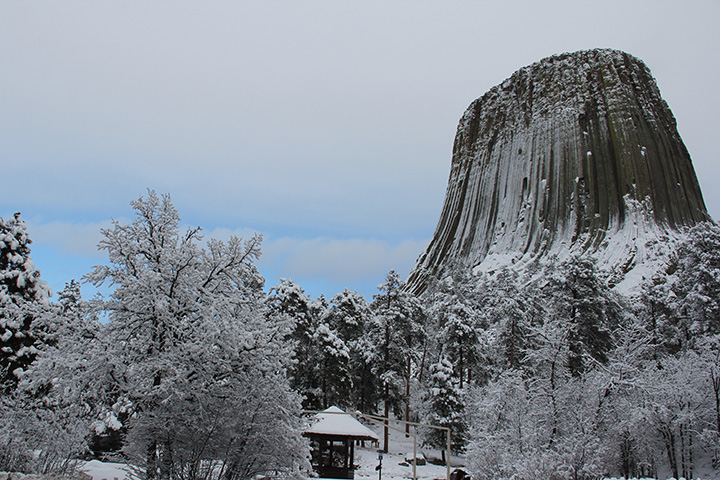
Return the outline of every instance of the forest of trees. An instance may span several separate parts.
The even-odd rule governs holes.
[[[99,248],[107,252],[110,264],[96,267],[85,279],[95,284],[110,283],[114,292],[108,297],[82,301],[75,281],[59,293],[59,302],[51,304],[30,258],[26,228],[19,215],[0,225],[2,324],[2,396],[0,400],[0,470],[45,473],[67,473],[74,469],[78,458],[94,449],[116,451],[127,462],[139,468],[145,479],[245,479],[275,471],[295,476],[308,469],[306,443],[301,436],[301,397],[291,389],[286,372],[292,352],[285,339],[293,329],[288,321],[273,321],[266,315],[264,281],[253,264],[260,254],[260,238],[203,241],[198,228],[180,232],[178,213],[167,196],[159,197],[153,193],[132,203],[136,218],[130,225],[117,222],[103,233]]]
[[[179,215],[168,197],[151,193],[133,202],[135,221],[105,230],[99,248],[107,253],[109,262],[86,274],[84,281],[112,287],[108,298],[81,299],[79,284],[72,280],[53,302],[30,257],[30,240],[19,213],[0,225],[0,471],[55,473],[72,472],[78,459],[103,452],[118,455],[149,479],[236,480],[268,473],[298,477],[309,470],[307,443],[300,435],[303,409],[315,410],[333,406],[451,427],[453,450],[467,456],[468,468],[477,479],[597,479],[605,476],[690,478],[720,467],[720,227],[709,221],[689,229],[672,262],[645,281],[631,296],[621,296],[610,287],[611,274],[601,271],[590,256],[570,257],[518,272],[508,268],[476,277],[460,271],[435,281],[420,298],[408,293],[397,273],[390,271],[371,300],[347,289],[328,299],[312,299],[290,279],[268,288],[255,266],[262,238],[203,239],[198,228],[181,231]],[[424,431],[426,445],[443,447],[445,439]]]

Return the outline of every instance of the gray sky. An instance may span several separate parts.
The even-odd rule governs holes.
[[[265,237],[260,268],[270,287],[282,277],[293,278],[315,298],[322,293],[329,297],[347,287],[370,297],[391,267],[406,275],[432,235],[443,204],[456,124],[469,103],[522,67],[552,54],[596,47],[618,48],[637,56],[648,64],[678,121],[679,130],[691,154],[711,216],[720,218],[720,190],[713,185],[720,171],[715,148],[719,92],[720,2],[710,1],[380,1],[96,1],[29,2],[10,0],[0,3],[0,157],[3,185],[0,195],[0,216],[8,218],[19,209],[29,225],[35,263],[55,291],[107,258],[96,250],[101,228],[113,219],[131,219],[130,202],[150,189],[170,194],[186,224],[203,226],[206,235],[226,238],[232,233],[262,232]]]

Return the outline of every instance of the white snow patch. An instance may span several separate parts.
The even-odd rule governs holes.
[[[81,470],[91,476],[95,480],[131,480],[133,477],[130,472],[130,468],[128,465],[120,463],[104,462],[97,460],[92,460],[85,463]]]

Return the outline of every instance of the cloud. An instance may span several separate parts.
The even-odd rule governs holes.
[[[212,238],[213,239],[220,240],[226,242],[233,236],[243,239],[249,239],[260,232],[250,228],[238,228],[234,229],[223,227],[216,227],[218,228],[204,229],[200,232],[203,237],[203,240],[206,241]],[[183,227],[180,231],[184,231]]]
[[[101,229],[111,227],[111,220],[101,222],[81,223],[65,221],[56,221],[44,223],[35,219],[26,220],[29,235],[34,245],[40,245],[44,248],[54,250],[59,254],[86,257],[96,259],[108,256],[98,249],[98,244],[102,237]]]
[[[356,289],[360,286],[361,293],[368,294],[374,293],[369,286],[381,283],[386,273],[391,269],[398,271],[401,276],[407,276],[418,257],[426,246],[429,239],[393,242],[377,239],[355,238],[345,239],[324,237],[312,238],[301,238],[283,237],[267,239],[263,247],[263,255],[259,262],[260,271],[267,272],[268,281],[271,285],[281,277],[292,278],[302,287],[318,284],[332,289],[335,294],[345,288]]]
[[[102,230],[112,228],[112,220],[85,223],[54,221],[45,223],[36,219],[25,219],[33,245],[42,245],[43,249],[54,249],[58,254],[97,258],[106,258],[108,254],[98,249],[98,244],[103,237]],[[258,232],[249,228],[239,228],[235,229],[220,227],[209,229],[202,229],[200,233],[204,241],[213,238],[224,241],[229,240],[231,236],[235,236],[248,239]],[[181,225],[179,229],[181,233],[189,228],[193,228],[197,225]],[[132,221],[125,219],[117,219],[122,224],[127,224]]]
[[[407,277],[417,258],[426,246],[430,239],[390,240],[371,238],[352,238],[275,236],[266,234],[262,246],[262,255],[257,263],[260,271],[266,278],[269,287],[278,283],[281,278],[292,278],[314,298],[324,293],[329,296],[348,288],[370,297],[390,269],[396,270],[403,277]],[[81,223],[77,222],[43,222],[37,219],[26,220],[33,245],[33,256],[42,270],[44,278],[51,283],[55,290],[59,290],[71,278],[80,278],[91,269],[92,265],[107,263],[107,253],[96,248],[102,237],[101,229],[112,227],[111,221]],[[256,229],[219,227],[201,230],[204,240],[212,238],[227,241],[232,235],[247,239],[258,233]],[[89,286],[84,294],[90,296],[94,293]],[[120,223],[129,223],[128,219],[120,219]],[[183,225],[179,228],[183,231],[190,225]]]

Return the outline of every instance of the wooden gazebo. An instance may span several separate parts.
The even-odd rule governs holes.
[[[315,415],[315,422],[302,434],[310,439],[312,448],[311,457],[312,465],[318,476],[323,478],[354,479],[354,447],[355,441],[360,440],[379,441],[378,436],[372,431],[349,414],[336,407],[331,407]]]

